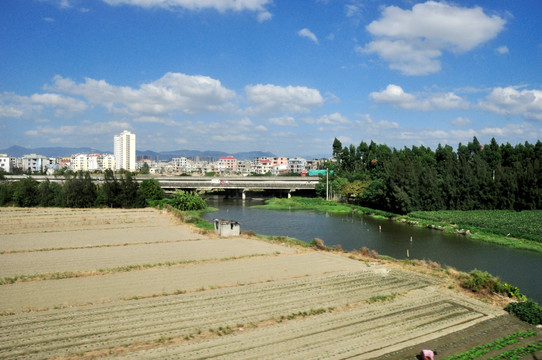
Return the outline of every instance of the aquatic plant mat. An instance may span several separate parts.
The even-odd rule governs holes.
[[[499,309],[447,289],[444,280],[404,270],[377,260],[358,261],[341,254],[244,237],[220,238],[177,223],[167,212],[150,209],[123,210],[113,209],[45,209],[1,208],[0,247],[0,359],[43,358],[77,359],[116,358],[134,359],[173,358],[344,359],[412,359],[421,346],[435,347],[443,357],[460,353],[518,331],[534,329]],[[537,334],[524,340],[534,344],[541,340]]]

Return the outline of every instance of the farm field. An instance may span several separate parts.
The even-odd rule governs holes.
[[[245,237],[223,238],[200,232],[178,222],[168,214],[154,209],[119,210],[115,209],[44,209],[0,208],[0,277],[13,279],[0,285],[0,359],[89,359],[108,358],[131,359],[167,358],[308,359],[412,359],[422,346],[436,348],[444,358],[519,331],[537,329],[517,320],[498,308],[448,289],[448,280],[406,270],[391,261],[352,258],[348,255],[295,247],[285,243],[271,242]],[[535,343],[542,340],[538,334],[524,341]]]

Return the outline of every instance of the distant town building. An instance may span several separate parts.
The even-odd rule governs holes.
[[[136,135],[130,132],[125,130],[120,134],[114,136],[114,147],[115,165],[116,170],[125,169],[125,170],[134,171],[136,170]]]
[[[44,172],[46,168],[48,163],[48,159],[42,155],[33,154],[29,154],[22,157],[22,167],[23,171],[28,171],[32,173],[37,172]]]
[[[13,168],[11,158],[6,154],[0,154],[0,170],[2,170],[5,172],[11,172],[12,168]]]
[[[232,156],[225,156],[227,157],[222,157],[219,159],[220,165],[220,167],[224,169],[229,172],[236,172],[237,170],[237,166],[238,160],[236,159]]]
[[[72,156],[71,162],[72,170],[75,171],[87,171],[89,170],[88,165],[88,156],[85,154],[77,154]]]
[[[288,160],[288,164],[289,170],[291,173],[301,173],[306,170],[305,169],[306,161],[304,158],[296,157],[295,158],[291,158]]]
[[[253,168],[253,172],[257,174],[265,174],[271,171],[272,163],[272,161],[266,158],[256,158]]]

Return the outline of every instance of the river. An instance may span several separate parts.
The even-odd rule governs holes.
[[[441,231],[415,227],[385,220],[379,220],[367,216],[337,215],[300,210],[284,211],[253,209],[249,206],[264,204],[263,200],[248,199],[244,201],[240,199],[223,199],[220,195],[207,198],[207,204],[220,210],[204,214],[204,219],[211,220],[215,218],[234,220],[240,222],[242,231],[253,231],[260,234],[288,236],[309,242],[316,238],[322,239],[327,246],[341,245],[344,250],[349,251],[365,247],[398,259],[406,259],[408,254],[409,259],[425,259],[437,262],[443,266],[450,266],[462,271],[468,272],[474,269],[485,271],[500,277],[503,282],[507,282],[519,287],[522,293],[542,305],[542,254],[530,251],[519,250],[471,240],[464,236],[445,233]]]

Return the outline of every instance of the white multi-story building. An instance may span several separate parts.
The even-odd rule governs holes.
[[[29,171],[33,173],[36,172],[40,172],[45,171],[46,167],[48,163],[46,157],[42,155],[30,154],[28,155],[24,155],[22,158],[22,167],[24,171]]]
[[[115,165],[115,159],[114,155],[110,154],[105,154],[104,153],[102,162],[103,166],[102,168],[104,171],[109,169],[110,170],[115,170],[116,166]]]
[[[253,172],[257,174],[266,174],[266,173],[271,171],[272,163],[272,161],[266,158],[256,158],[253,165]]]
[[[305,171],[306,159],[297,157],[293,158],[288,159],[288,166],[291,173],[301,173]]]
[[[101,154],[89,154],[87,157],[87,167],[88,171],[102,171],[103,169],[103,155]]]
[[[191,161],[185,157],[178,157],[176,158],[172,158],[171,160],[171,164],[174,172],[176,173],[189,172],[192,170],[191,167]]]
[[[134,171],[136,170],[136,136],[130,132],[125,130],[120,134],[114,136],[114,151],[116,170],[125,169],[125,170]]]
[[[10,157],[6,154],[0,154],[0,169],[4,171],[5,172],[11,172],[11,162]]]
[[[78,155],[73,155],[71,159],[71,166],[72,170],[76,172],[79,171],[88,171],[88,158],[87,154],[76,154]]]

